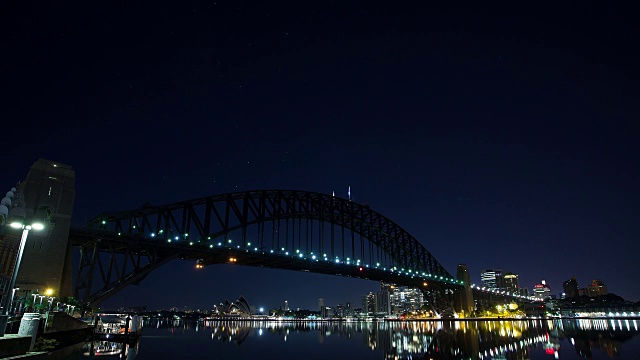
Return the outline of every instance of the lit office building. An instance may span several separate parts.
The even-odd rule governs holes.
[[[394,314],[400,314],[414,311],[419,310],[422,306],[424,302],[424,295],[419,289],[415,288],[409,288],[405,286],[401,287],[395,287],[393,292],[390,296],[390,301],[391,309]]]
[[[369,294],[364,296],[363,299],[362,306],[362,311],[370,315],[374,315],[376,312],[377,298],[377,294],[370,292]]]
[[[509,272],[509,273],[504,274],[503,278],[504,290],[511,292],[517,292],[519,287],[518,286],[518,275]]]
[[[491,289],[502,289],[504,286],[502,274],[502,269],[486,269],[481,274],[481,280],[482,286]]]

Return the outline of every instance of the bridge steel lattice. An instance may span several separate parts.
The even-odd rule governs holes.
[[[90,221],[88,229],[72,229],[70,239],[74,246],[80,247],[81,259],[76,281],[75,295],[84,302],[95,305],[130,284],[136,284],[152,271],[167,262],[177,258],[196,261],[201,265],[231,262],[244,265],[300,270],[386,281],[407,285],[426,286],[428,281],[435,288],[457,289],[461,286],[420,242],[391,220],[368,207],[346,199],[320,193],[302,191],[266,190],[223,194],[159,206],[145,206],[139,209],[100,214]]]

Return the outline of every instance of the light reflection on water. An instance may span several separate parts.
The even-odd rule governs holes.
[[[203,321],[145,320],[143,335],[138,348],[136,360],[171,358],[219,357],[238,359],[259,357],[263,359],[277,359],[303,356],[307,359],[338,358],[377,359],[530,359],[637,359],[640,348],[638,320],[616,319],[575,320],[468,321],[378,322],[294,322],[272,321]]]

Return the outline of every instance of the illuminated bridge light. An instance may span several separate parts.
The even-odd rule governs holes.
[[[178,240],[180,238],[177,236],[176,235],[175,240]]]
[[[299,253],[301,251],[297,250],[296,249],[296,253]]]
[[[213,245],[209,245],[210,248],[213,248]]]
[[[251,246],[251,243],[249,242],[248,241],[247,246]]]
[[[166,241],[170,243],[171,241],[171,239],[169,239]]]
[[[258,251],[258,250],[257,246],[255,249],[254,247],[254,251]]]
[[[150,235],[151,237],[155,237],[155,233],[151,233]]]
[[[289,253],[287,252],[285,252],[285,255],[289,255]]]
[[[230,239],[228,239],[228,243],[231,243],[233,241]]]
[[[270,253],[273,253],[274,252],[273,248],[271,251],[270,249]]]
[[[192,246],[193,244],[193,242],[189,242],[189,245]]]
[[[303,256],[303,254],[299,254],[299,257],[302,258]]]
[[[285,248],[281,248],[281,251],[285,251]]]
[[[314,255],[312,255],[312,259],[315,260],[316,258],[316,256]]]
[[[218,246],[222,246],[222,243],[220,242],[219,241]]]
[[[206,238],[209,240],[211,240],[211,237],[209,236]]]
[[[102,223],[103,225],[107,223],[106,222],[105,220],[102,220]]]
[[[163,230],[159,230],[158,233],[161,234],[165,231]]]
[[[121,234],[121,232],[118,232],[119,237]]]
[[[340,263],[340,260],[338,259],[335,260],[336,263]]]

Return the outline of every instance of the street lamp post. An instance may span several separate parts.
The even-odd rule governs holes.
[[[14,289],[26,241],[30,230],[40,230],[44,229],[44,224],[41,222],[33,222],[30,224],[26,224],[26,213],[24,209],[20,207],[14,207],[9,214],[10,221],[9,224],[13,229],[22,229],[22,234],[10,283],[9,284],[8,289]],[[0,337],[4,336],[8,319],[8,310],[12,307],[14,292],[12,291],[11,296],[5,296],[2,303],[2,312],[0,315]],[[35,304],[35,296],[34,298],[34,306]]]

